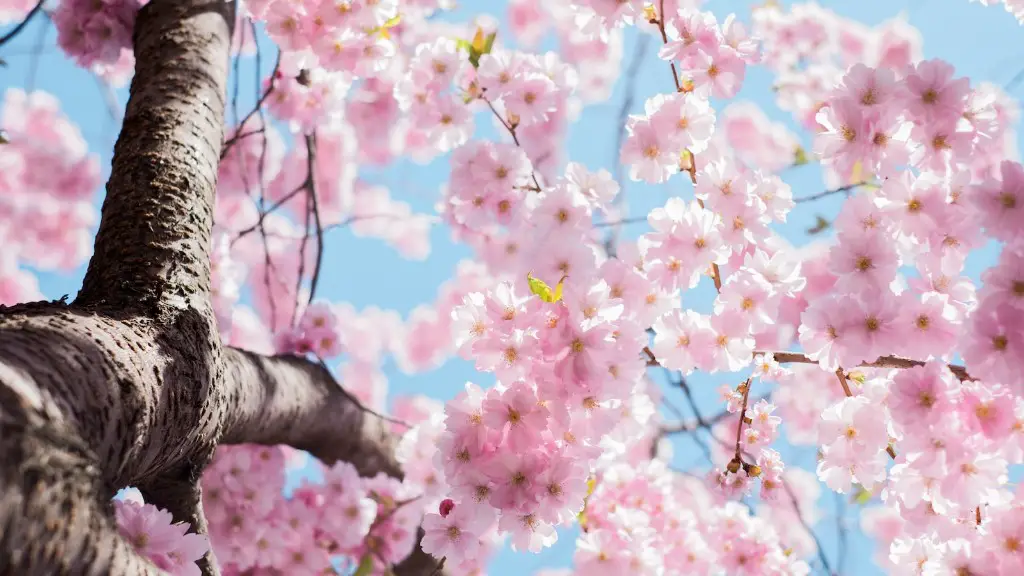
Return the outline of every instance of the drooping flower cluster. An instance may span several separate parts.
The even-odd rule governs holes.
[[[198,576],[202,573],[195,562],[205,555],[210,548],[209,540],[204,536],[189,532],[189,524],[182,522],[174,523],[171,513],[134,497],[114,501],[115,518],[119,532],[136,552],[152,561],[156,566],[173,576]]]
[[[301,484],[287,499],[283,494],[287,468],[305,464],[302,458],[289,462],[292,452],[280,447],[242,446],[220,447],[213,462],[203,475],[204,508],[209,524],[211,542],[226,573],[239,574],[251,569],[275,570],[290,574],[316,576],[338,561],[356,566],[367,554],[380,564],[377,573],[383,573],[384,567],[402,560],[411,550],[422,514],[417,492],[413,487],[381,474],[372,478],[361,478],[349,463],[341,463],[321,468],[322,482]]]
[[[619,299],[611,297],[608,285],[603,281],[590,287],[567,285],[563,301],[548,303],[536,297],[523,298],[514,284],[504,283],[488,294],[473,293],[456,312],[459,352],[476,360],[478,369],[495,372],[500,384],[486,391],[470,383],[463,394],[446,406],[445,431],[440,440],[436,461],[452,491],[456,512],[437,522],[437,529],[455,536],[436,539],[437,548],[426,550],[439,556],[447,554],[457,560],[473,561],[483,532],[496,522],[499,532],[512,534],[513,547],[535,551],[555,543],[555,525],[571,522],[582,507],[590,471],[603,451],[602,442],[624,426],[632,428],[645,422],[651,412],[637,410],[642,367],[643,332],[624,311]]]

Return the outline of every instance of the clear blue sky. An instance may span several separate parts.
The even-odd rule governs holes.
[[[848,1],[822,2],[823,6],[873,26],[901,12],[923,33],[925,58],[940,57],[955,65],[958,75],[1005,85],[1024,67],[1024,29],[1000,7],[987,8],[964,0]],[[448,229],[438,226],[432,231],[432,256],[424,262],[407,262],[380,241],[354,238],[346,229],[329,232],[320,296],[336,301],[348,301],[358,308],[373,305],[406,314],[416,306],[434,301],[438,285],[451,275],[458,261],[471,255],[466,247],[452,244]],[[40,18],[0,51],[9,66],[0,69],[0,88],[33,86],[53,93],[61,99],[65,112],[80,126],[92,151],[99,154],[107,175],[118,125],[110,116],[94,78],[65,59],[56,45],[54,28],[45,33]],[[592,168],[611,168],[618,112],[625,94],[621,83],[607,102],[587,107],[568,135],[568,157]],[[418,212],[430,212],[448,172],[445,158],[424,167],[403,162],[363,176],[389,186],[394,197],[409,202]],[[464,362],[453,361],[433,372],[412,376],[402,374],[391,362],[386,366],[391,394],[420,393],[443,399],[452,398],[466,380],[489,381]],[[495,558],[490,574],[494,576],[521,576],[543,566],[570,566],[575,532],[567,530],[555,547],[537,556],[504,551]],[[882,573],[871,563],[872,545],[860,532],[855,507],[847,506],[846,520],[851,534],[844,574],[869,575]],[[771,75],[763,69],[752,69],[738,98],[761,104],[771,119],[797,126],[773,104],[770,91]],[[689,185],[676,177],[667,188],[629,184],[627,188],[634,216],[662,204],[670,194],[689,195]],[[633,113],[640,111],[647,96],[670,90],[670,78],[651,50],[639,73]],[[796,208],[785,233],[797,245],[808,241],[803,231],[811,225],[817,212],[831,218],[839,210],[839,197]],[[76,294],[85,266],[64,275],[41,274],[41,286],[47,299]],[[720,383],[732,379],[697,375],[691,378],[701,409],[708,414],[720,411],[715,390]],[[823,190],[820,174],[814,166],[792,170],[785,176],[797,197]],[[830,559],[835,559],[836,534],[832,495],[827,490],[821,501],[823,519],[817,528]],[[503,19],[507,0],[466,0],[450,18],[464,19],[485,9]],[[748,22],[750,2],[711,0],[706,6],[721,18],[733,10]],[[680,441],[676,448],[676,464],[691,463],[699,453],[692,441]],[[968,272],[974,277],[997,256],[992,246],[970,261]],[[689,305],[704,309],[710,303],[711,287],[704,285],[686,299]],[[813,449],[782,450],[789,462],[813,464]],[[487,120],[480,119],[476,136],[497,137]],[[624,62],[628,62],[638,38],[632,32],[626,38]],[[242,85],[252,86],[252,62],[246,62]],[[252,94],[241,95],[242,113],[253,104]],[[645,224],[630,226],[631,237],[644,232]],[[123,89],[115,94],[122,109],[128,93]],[[666,393],[677,406],[683,403],[677,392]],[[1011,92],[1015,98],[1024,92],[1024,83]],[[266,57],[264,74],[272,67],[272,57]],[[97,190],[97,206],[103,195]]]

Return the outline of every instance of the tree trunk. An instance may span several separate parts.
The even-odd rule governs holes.
[[[146,575],[160,572],[119,536],[113,520],[111,499],[120,486],[138,485],[147,498],[199,532],[205,531],[198,480],[219,443],[283,443],[309,451],[327,462],[349,460],[364,476],[381,472],[401,477],[386,423],[357,406],[324,368],[296,357],[265,357],[221,346],[210,302],[210,236],[223,121],[230,34],[234,6],[221,0],[153,0],[140,11],[134,34],[136,70],[122,130],[119,136],[93,256],[77,299],[69,305],[59,302],[0,306],[0,574]],[[396,570],[401,575],[431,575],[438,563],[417,548]],[[206,575],[218,574],[212,554],[201,564]]]

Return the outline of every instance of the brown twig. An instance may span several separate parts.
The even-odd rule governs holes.
[[[660,0],[657,21],[651,22],[656,24],[661,35],[664,44],[668,43],[667,33],[665,27],[664,0]],[[670,65],[674,82],[677,90],[679,92],[683,91],[679,78],[677,70],[674,63],[670,61]]]
[[[317,193],[314,174],[314,168],[316,148],[316,137],[315,132],[311,135],[306,137],[306,141],[308,153],[307,164],[311,175],[309,181],[309,193],[311,210],[313,215],[317,244],[315,264],[310,286],[309,303],[313,302],[321,272],[324,249],[324,229],[322,225]]]
[[[735,450],[734,461],[742,464],[741,453],[741,446],[743,426],[747,419],[746,412],[751,384],[751,379],[748,378],[741,386],[742,390],[742,404],[737,428]]]
[[[481,94],[479,98],[485,102],[496,117],[510,134],[516,146],[522,149],[522,146],[518,138],[515,127],[498,112],[491,101]],[[532,167],[532,161],[531,164],[531,177],[536,191],[539,192],[543,189]]]
[[[848,376],[841,367],[836,370],[836,375],[842,387],[846,397],[854,397],[848,385]],[[887,453],[894,461],[896,458],[896,454],[894,448],[890,445],[885,448]]]
[[[882,368],[905,369],[925,365],[925,362],[896,356],[882,356],[874,361],[858,365],[859,368]],[[794,363],[817,364],[818,362],[800,353],[787,352],[755,351],[754,356],[761,354],[772,354],[777,363]],[[974,380],[962,365],[947,365],[948,369],[962,381]]]
[[[243,128],[254,115],[261,112],[262,107],[266,100],[274,91],[276,87],[276,80],[281,61],[281,55],[279,51],[275,66],[270,77],[270,83],[258,100],[253,109],[248,112],[235,129],[237,133],[223,143],[220,158],[222,159],[226,156],[231,147],[241,139],[239,136]],[[257,79],[260,71],[257,68]]]

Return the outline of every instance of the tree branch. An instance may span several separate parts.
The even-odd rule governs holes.
[[[925,366],[925,362],[897,356],[882,356],[872,362],[864,363],[857,366],[863,368],[886,368],[905,369],[917,366]],[[755,351],[752,355],[767,354],[772,354],[777,363],[790,363],[819,364],[802,353],[766,351]],[[948,364],[948,369],[962,381],[973,380],[963,366]]]
[[[296,356],[265,357],[239,349],[226,349],[225,354],[227,369],[225,385],[230,412],[226,413],[223,443],[285,444],[309,452],[329,465],[340,460],[352,463],[362,476],[372,476],[379,472],[401,478],[403,473],[393,455],[394,441],[388,421],[363,409],[346,393],[325,368]]]
[[[83,304],[111,306],[123,309],[148,310],[204,305],[210,284],[210,251],[214,193],[223,131],[227,70],[235,3],[216,0],[154,0],[140,10],[134,32],[136,68],[121,134],[117,142],[94,251],[77,301]]]
[[[229,408],[223,443],[242,443],[285,444],[307,451],[328,465],[340,460],[351,463],[362,476],[373,476],[381,471],[400,480],[404,474],[394,456],[395,437],[391,434],[388,420],[365,408],[341,387],[325,367],[294,356],[265,357],[237,349],[227,349],[225,353],[227,364],[226,384]],[[424,531],[419,530],[416,544],[410,556],[394,567],[396,576],[421,576],[429,574],[443,574],[438,561],[421,550],[420,543]]]
[[[43,0],[40,0],[12,30],[0,38],[0,46],[11,40],[22,31],[37,13],[39,13],[43,6]]]

